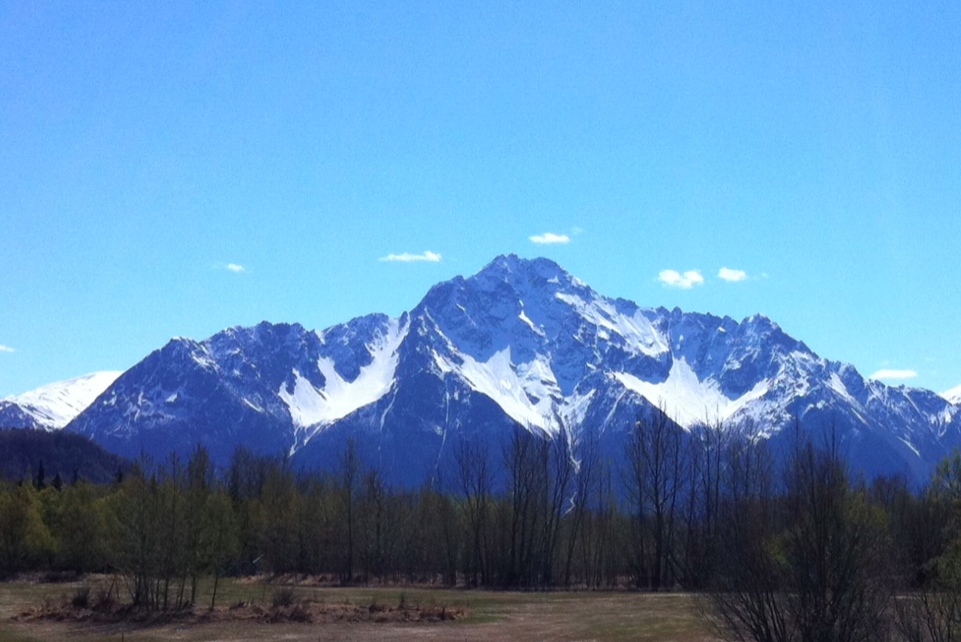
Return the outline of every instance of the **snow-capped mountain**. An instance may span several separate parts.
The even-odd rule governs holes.
[[[957,405],[961,405],[961,385],[956,387],[942,393],[942,397],[943,397],[953,404]]]
[[[120,371],[102,371],[63,381],[48,384],[34,390],[0,400],[0,427],[15,428],[37,428],[50,430],[63,428],[86,408],[121,375]]]
[[[501,446],[517,426],[578,445],[592,440],[613,457],[623,453],[623,438],[638,416],[659,408],[684,429],[699,423],[754,424],[776,442],[797,422],[805,430],[834,432],[855,468],[867,473],[904,472],[918,481],[961,439],[961,410],[933,392],[866,381],[852,366],[824,360],[762,315],[738,321],[725,317],[640,307],[628,300],[605,298],[549,260],[500,256],[473,277],[458,277],[434,286],[414,309],[396,319],[374,314],[317,332],[286,324],[229,329],[202,342],[177,338],[127,371],[68,427],[125,456],[176,450],[185,456],[200,442],[223,464],[239,444],[260,452],[288,454],[299,466],[335,468],[350,439],[364,461],[398,484],[415,485],[435,474],[448,475],[461,441],[482,441],[499,462]]]

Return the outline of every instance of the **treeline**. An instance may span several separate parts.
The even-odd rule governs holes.
[[[470,441],[456,445],[456,474],[415,491],[390,487],[376,469],[367,468],[349,444],[335,472],[299,475],[284,462],[238,450],[229,468],[218,473],[201,447],[185,463],[174,457],[157,466],[144,461],[110,484],[96,485],[80,480],[59,486],[12,482],[0,488],[0,574],[34,571],[109,572],[123,576],[131,601],[146,608],[174,608],[195,602],[200,579],[255,573],[326,575],[341,584],[401,582],[531,589],[560,587],[695,591],[704,596],[703,610],[730,638],[762,640],[870,640],[899,633],[906,639],[934,639],[931,626],[959,626],[961,595],[961,455],[944,461],[925,490],[914,493],[903,478],[852,479],[831,440],[814,444],[798,430],[791,454],[775,458],[755,430],[711,426],[684,433],[663,417],[633,425],[622,456],[616,462],[601,457],[596,443],[579,443],[575,460],[566,439],[548,440],[519,429],[499,453]],[[506,475],[496,483],[495,469]]]

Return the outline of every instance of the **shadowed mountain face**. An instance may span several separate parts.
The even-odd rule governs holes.
[[[575,445],[596,441],[609,456],[621,456],[625,434],[637,418],[658,408],[685,430],[704,423],[751,424],[777,443],[794,427],[833,434],[855,468],[869,475],[902,471],[917,482],[927,476],[934,464],[961,440],[961,409],[933,392],[866,381],[849,365],[823,360],[764,316],[752,316],[742,321],[674,310],[641,308],[626,300],[605,298],[549,260],[500,256],[471,278],[458,278],[434,286],[414,309],[396,319],[374,313],[319,332],[284,324],[229,329],[201,342],[176,338],[125,373],[68,427],[129,458],[145,451],[157,460],[173,450],[185,455],[201,442],[222,465],[239,444],[261,453],[287,454],[300,467],[334,469],[351,439],[366,465],[378,467],[390,482],[412,487],[436,476],[452,476],[455,451],[467,440],[485,445],[495,463],[501,460],[501,448],[516,427]]]
[[[108,483],[117,479],[117,475],[127,473],[131,464],[114,454],[107,452],[98,445],[79,435],[61,431],[50,431],[39,429],[0,429],[0,479],[30,483],[31,481],[38,482],[42,467],[45,484],[56,484],[58,475],[61,483],[66,484],[82,479],[97,483]]]

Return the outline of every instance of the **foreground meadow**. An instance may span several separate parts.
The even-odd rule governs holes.
[[[218,607],[211,613],[200,607],[191,615],[141,619],[77,618],[57,610],[58,605],[70,603],[81,583],[8,582],[0,584],[0,642],[52,640],[147,642],[167,640],[202,641],[290,641],[335,639],[380,640],[424,639],[493,640],[639,640],[689,642],[707,642],[715,639],[697,615],[694,599],[690,595],[622,592],[504,592],[397,587],[351,588],[286,585],[231,580],[222,583],[218,590]],[[320,612],[343,614],[328,621],[300,622],[284,618],[270,623],[274,597],[286,589],[292,590],[294,602]],[[428,622],[407,621],[395,616],[402,611],[416,613],[446,613],[455,618]],[[209,586],[204,586],[201,595],[209,600]],[[349,615],[356,612],[365,614],[363,618]]]

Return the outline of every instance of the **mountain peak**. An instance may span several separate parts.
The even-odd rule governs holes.
[[[529,259],[520,257],[515,254],[499,255],[468,280],[478,283],[495,282],[507,282],[520,292],[530,287],[546,288],[550,290],[567,289],[580,289],[589,290],[588,286],[581,280],[573,276],[557,263],[544,257]]]
[[[61,429],[88,406],[114,382],[122,373],[118,371],[103,371],[45,385],[36,389],[4,399],[3,401],[19,406],[26,416],[33,419],[37,426],[47,429]]]
[[[772,330],[781,330],[778,324],[764,314],[756,313],[745,318],[743,322],[749,325],[758,326],[764,328],[768,328]]]
[[[477,276],[489,273],[498,274],[535,271],[539,273],[561,276],[569,274],[558,264],[550,259],[539,257],[531,259],[524,258],[512,253],[497,256],[477,273]]]

